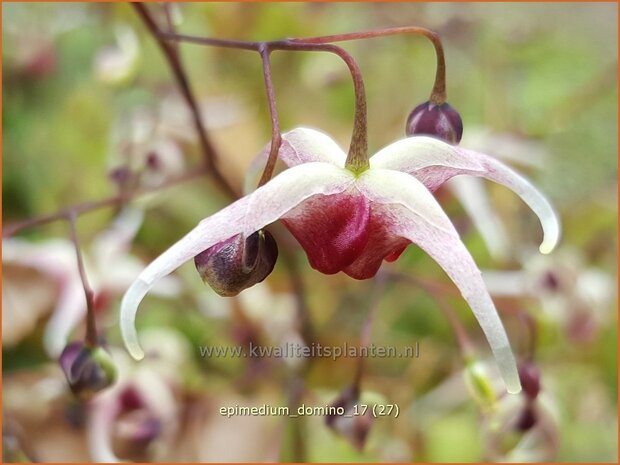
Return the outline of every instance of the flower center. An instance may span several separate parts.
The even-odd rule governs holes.
[[[346,192],[338,195],[317,195],[305,201],[289,213],[283,218],[283,222],[307,253],[310,264],[314,269],[326,274],[335,274],[355,261],[367,244],[369,236],[370,203],[363,195],[356,195]]]

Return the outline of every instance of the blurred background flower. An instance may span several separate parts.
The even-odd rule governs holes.
[[[178,270],[166,295],[148,297],[138,324],[149,355],[143,363],[133,363],[121,347],[115,316],[120,294],[139,269],[202,219],[230,201],[208,177],[200,176],[202,157],[190,115],[157,45],[131,7],[124,4],[14,4],[3,4],[3,224],[59,210],[73,204],[141,189],[161,189],[132,201],[130,209],[100,209],[78,221],[86,269],[99,304],[98,324],[119,374],[117,384],[88,401],[75,399],[55,358],[68,341],[82,338],[84,296],[66,226],[62,221],[27,230],[3,242],[3,448],[5,460],[305,461],[615,461],[617,457],[617,202],[617,6],[613,4],[562,4],[340,3],[180,4],[170,8],[149,5],[160,26],[189,34],[253,40],[338,33],[416,24],[439,31],[446,51],[448,98],[463,119],[463,145],[493,154],[524,172],[549,196],[563,219],[563,242],[557,252],[545,258],[531,252],[540,241],[537,221],[512,193],[498,185],[453,185],[436,193],[480,267],[491,271],[484,273],[519,360],[534,363],[540,372],[540,393],[534,398],[503,395],[481,334],[467,307],[438,266],[412,246],[389,271],[406,273],[434,286],[462,323],[479,357],[468,364],[436,298],[414,285],[386,282],[371,331],[372,343],[402,347],[420,342],[420,357],[366,359],[359,395],[370,402],[399,404],[401,416],[330,425],[325,417],[221,416],[220,407],[326,405],[339,401],[359,369],[356,359],[200,357],[199,346],[296,345],[358,343],[373,293],[369,283],[312,272],[302,252],[281,227],[274,227],[282,257],[266,281],[234,298],[221,298],[204,286],[191,263]],[[247,166],[270,138],[270,123],[259,56],[247,52],[182,44],[178,48],[226,178],[241,190]],[[359,62],[368,91],[370,153],[404,136],[405,121],[412,108],[427,100],[434,79],[435,57],[430,43],[411,35],[342,44]],[[349,144],[354,96],[345,65],[329,54],[276,52],[272,58],[275,92],[283,131],[300,125],[327,128],[343,147]],[[45,332],[56,320],[70,328],[54,334],[63,341],[43,344]],[[67,302],[73,302],[76,319],[54,317]],[[164,188],[168,182],[190,173],[190,180]]]
[[[83,321],[86,314],[86,303],[83,286],[76,264],[76,253],[73,244],[69,240],[51,239],[39,242],[33,242],[15,238],[3,239],[3,263],[6,267],[6,278],[10,282],[21,273],[38,274],[50,280],[57,293],[57,300],[43,335],[43,345],[49,357],[54,358],[59,356],[73,330]],[[129,254],[131,243],[142,222],[143,214],[141,210],[128,207],[121,211],[108,228],[93,238],[91,249],[85,259],[87,275],[94,288],[94,309],[101,315],[109,312],[112,300],[121,295],[140,272],[144,265],[139,259]],[[3,345],[13,346],[21,341],[33,329],[40,311],[37,298],[29,298],[37,295],[36,284],[24,276],[17,293],[10,285],[3,291],[3,325],[5,321],[11,329],[9,337],[3,339]],[[165,296],[179,295],[180,283],[174,276],[161,283],[156,292]],[[117,316],[106,315],[111,325]]]

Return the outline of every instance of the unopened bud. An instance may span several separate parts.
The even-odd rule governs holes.
[[[246,240],[241,233],[213,246],[197,255],[194,260],[197,270],[205,283],[209,284],[220,296],[235,296],[245,289],[263,281],[272,271],[275,265],[278,255],[277,243],[271,234],[265,230],[260,230],[250,235]]]
[[[464,376],[467,388],[474,399],[484,408],[493,409],[497,398],[490,379],[486,370],[481,362],[472,360],[466,363]]]
[[[406,127],[406,136],[425,135],[436,137],[452,144],[458,144],[461,139],[463,131],[463,124],[459,113],[446,103],[437,105],[428,101],[417,106],[410,114],[407,120]]]
[[[74,342],[65,347],[59,358],[59,362],[73,393],[82,400],[87,400],[91,398],[100,391],[112,385],[116,381],[117,373],[113,360],[106,350],[102,346],[88,347],[80,342]]]
[[[530,362],[521,363],[518,369],[520,379],[524,394],[529,398],[533,400],[538,396],[540,389],[540,374],[539,370],[535,364]]]

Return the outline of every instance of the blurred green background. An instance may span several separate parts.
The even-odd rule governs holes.
[[[331,34],[405,25],[425,26],[440,33],[446,52],[448,100],[463,116],[465,145],[474,138],[479,150],[507,158],[549,196],[562,218],[564,235],[560,249],[540,266],[523,251],[536,246],[540,233],[536,218],[513,194],[497,186],[487,186],[493,205],[508,230],[514,257],[495,261],[457,200],[447,191],[437,194],[481,268],[507,270],[550,270],[587,288],[582,296],[570,285],[551,291],[536,287],[529,295],[497,301],[516,353],[523,354],[527,338],[517,313],[524,312],[534,317],[538,338],[536,357],[549,410],[550,436],[531,434],[520,460],[615,461],[617,457],[617,324],[615,291],[617,246],[617,6],[613,4],[450,4],[205,3],[176,5],[168,12],[179,33],[254,41]],[[389,284],[382,298],[371,340],[377,344],[402,346],[420,341],[422,355],[416,360],[376,359],[368,362],[363,383],[365,394],[401,406],[400,417],[375,420],[363,452],[326,427],[324,418],[223,418],[216,413],[221,405],[287,404],[303,384],[301,400],[310,405],[330,404],[351,381],[356,364],[351,359],[307,361],[304,369],[276,361],[201,360],[196,345],[235,345],[254,337],[261,341],[293,340],[300,332],[291,316],[296,305],[289,270],[280,260],[263,291],[248,299],[217,299],[203,286],[190,264],[177,273],[184,289],[173,299],[150,297],[139,318],[139,327],[169,329],[189,349],[173,383],[175,426],[139,447],[132,443],[123,457],[144,460],[472,461],[509,459],[510,444],[491,451],[494,417],[458,386],[463,363],[453,332],[433,297],[408,284]],[[123,4],[21,4],[3,4],[3,224],[40,215],[77,203],[117,194],[120,168],[129,165],[139,186],[156,186],[171,175],[194,170],[200,163],[199,147],[170,72],[156,44],[130,6]],[[72,402],[67,392],[33,394],[46,412],[35,416],[17,393],[45,379],[63,379],[41,346],[42,331],[58,297],[53,285],[43,302],[25,300],[17,307],[4,297],[11,289],[26,296],[30,285],[45,287],[48,277],[24,273],[24,265],[5,263],[3,288],[3,421],[10,448],[40,460],[88,460],[93,450],[86,437],[92,406]],[[253,52],[180,44],[182,59],[219,153],[223,171],[234,185],[241,186],[246,166],[269,140],[270,126],[259,56]],[[429,98],[436,63],[432,46],[422,37],[403,36],[344,43],[361,67],[367,90],[370,153],[404,136],[404,123],[411,109]],[[347,70],[337,57],[322,53],[275,52],[271,63],[282,130],[305,126],[321,128],[347,147],[352,123],[353,91]],[[130,251],[147,263],[199,221],[225,205],[228,199],[207,179],[198,179],[137,200],[146,215]],[[291,254],[300,271],[314,334],[324,344],[356,343],[374,284],[313,272],[299,247]],[[418,249],[410,247],[392,269],[450,286],[443,272]],[[112,208],[85,215],[77,224],[86,249],[115,216]],[[98,316],[111,346],[122,352],[116,321],[120,293],[112,294]],[[475,343],[481,361],[488,357],[488,347],[465,303],[458,298],[448,299]],[[68,235],[64,222],[27,229],[20,235],[36,244]],[[29,324],[13,327],[6,313],[20,314]],[[152,11],[162,26],[167,22],[162,6],[151,4]],[[579,278],[597,276],[596,285]]]

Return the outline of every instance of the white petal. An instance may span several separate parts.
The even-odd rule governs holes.
[[[127,291],[122,300],[120,314],[120,323],[122,335],[128,350],[134,358],[141,359],[144,355],[139,345],[134,323],[138,305],[156,280],[172,272],[182,264],[208,248],[239,233],[250,234],[275,221],[306,199],[317,194],[329,195],[339,193],[348,188],[355,180],[354,175],[347,170],[325,163],[307,163],[285,171],[251,194],[238,200],[229,206],[200,222],[197,226],[145,268]]]
[[[59,279],[71,279],[75,277],[79,278],[76,268],[76,259],[74,246],[70,241],[63,239],[51,239],[41,242],[32,242],[19,238],[2,239],[2,258],[3,262],[12,262],[39,270],[40,272]]]
[[[382,208],[385,216],[385,222],[389,222],[392,233],[407,238],[424,250],[440,265],[456,285],[471,308],[487,338],[509,392],[514,393],[521,389],[515,361],[506,333],[475,262],[461,241],[454,227],[433,196],[421,183],[407,175],[396,171],[371,169],[362,174],[359,179],[358,188],[370,199],[374,202],[373,209]]]
[[[88,411],[87,436],[88,446],[91,458],[94,462],[101,463],[116,463],[122,461],[114,454],[113,447],[113,429],[114,423],[121,410],[120,400],[118,397],[118,390],[115,390],[113,395],[109,392],[98,396],[90,403]]]
[[[103,231],[93,240],[92,251],[93,260],[98,268],[100,273],[105,274],[110,271],[108,268],[115,265],[120,257],[126,254],[130,247],[132,241],[142,225],[144,214],[141,209],[126,205],[116,217],[110,226]]]
[[[481,176],[503,185],[509,188],[518,195],[532,210],[539,218],[542,226],[544,235],[543,240],[539,247],[540,252],[544,254],[549,254],[554,250],[558,243],[560,238],[561,230],[559,219],[553,208],[544,195],[537,190],[529,181],[499,161],[491,157],[481,153],[468,150],[462,150],[468,157],[476,158],[485,168],[484,172],[476,175]]]
[[[54,359],[58,358],[66,345],[69,337],[74,328],[81,322],[86,312],[86,300],[82,283],[78,278],[64,283],[61,289],[57,304],[47,325],[43,337],[43,344],[46,351],[50,357]]]
[[[292,130],[282,135],[282,143],[277,157],[289,168],[300,164],[317,162],[329,163],[344,168],[346,154],[334,140],[326,134],[317,130],[301,127]],[[256,184],[258,174],[262,172],[268,159],[271,143],[267,145],[251,163],[246,173],[244,187],[245,192],[251,192]]]
[[[458,199],[467,214],[482,237],[492,257],[502,260],[508,258],[510,251],[508,241],[508,235],[501,220],[494,210],[489,201],[489,197],[484,185],[480,179],[470,177],[460,176],[449,180],[446,184]]]
[[[53,359],[57,358],[63,350],[72,331],[80,323],[86,312],[86,302],[82,283],[78,272],[74,246],[71,242],[59,239],[53,239],[38,243],[33,243],[17,238],[3,239],[3,261],[12,262],[25,266],[31,267],[53,278],[57,283],[59,290],[58,299],[51,317],[45,329],[43,337],[43,345],[48,355]],[[85,264],[87,275],[91,275],[91,268],[85,256]]]
[[[538,215],[543,228],[544,238],[539,250],[543,253],[550,253],[558,243],[560,235],[560,225],[557,215],[545,197],[527,180],[497,160],[481,153],[453,146],[436,139],[420,136],[400,140],[383,149],[370,159],[371,167],[391,169],[408,173],[416,177],[429,189],[433,191],[450,178],[462,174],[484,177],[507,187],[517,194]]]

